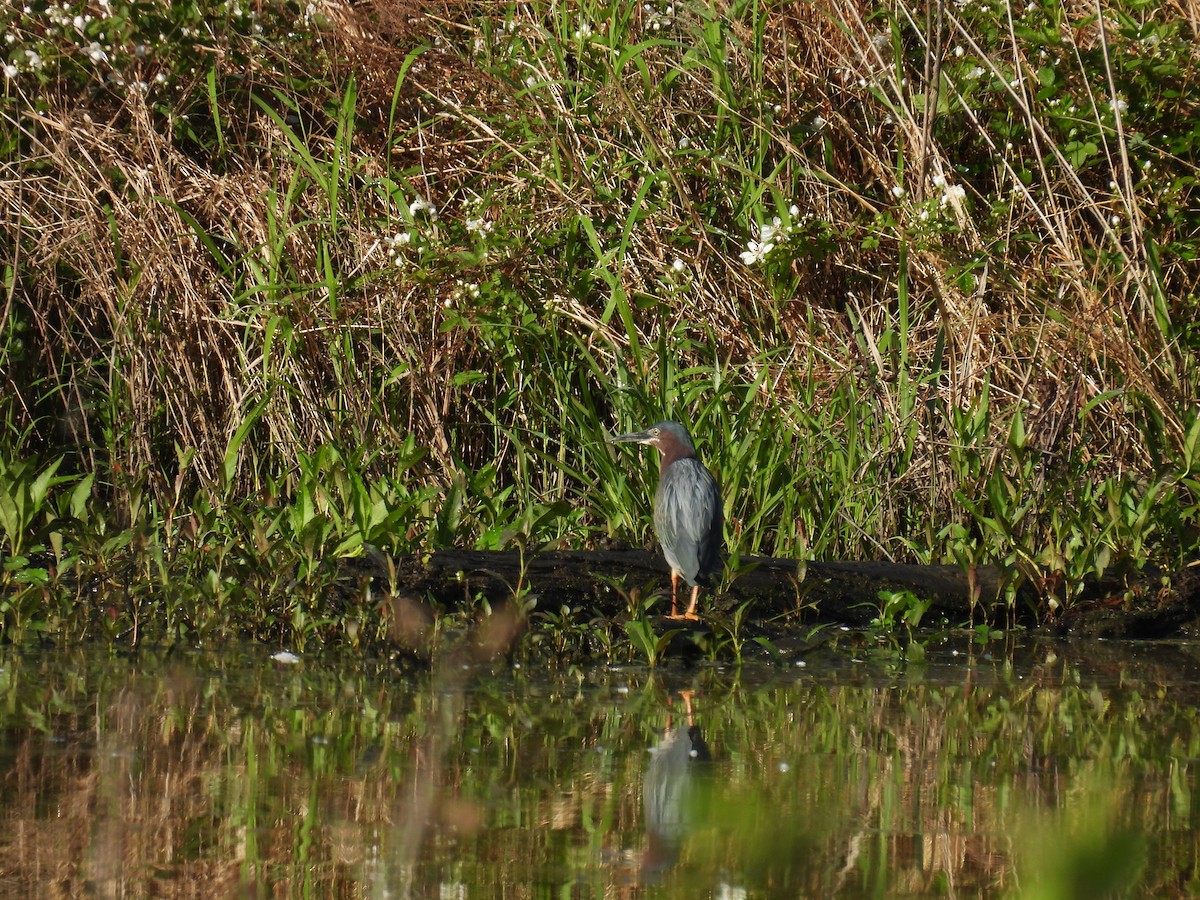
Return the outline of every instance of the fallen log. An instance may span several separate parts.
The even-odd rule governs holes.
[[[1148,571],[1137,578],[1126,580],[1109,579],[1086,586],[1081,599],[1069,607],[1052,625],[1056,633],[1081,637],[1148,639],[1187,637],[1200,637],[1200,560],[1194,560],[1173,574],[1156,570]]]
[[[915,598],[928,603],[929,612],[944,615],[955,623],[973,621],[1015,622],[1029,619],[1033,607],[997,609],[1007,581],[1001,568],[986,565],[969,573],[958,567],[868,561],[820,562],[746,556],[737,561],[724,589],[701,593],[701,612],[724,614],[749,601],[754,619],[794,616],[801,620],[863,625],[880,615],[881,592],[910,592]],[[612,617],[657,593],[669,592],[669,571],[660,554],[643,551],[544,551],[540,552],[443,550],[425,556],[398,559],[390,575],[378,559],[363,561],[372,575],[391,577],[409,593],[432,599],[445,609],[467,608],[485,598],[492,607],[519,598],[541,609],[581,608]],[[1019,592],[1021,606],[1036,598],[1031,590]]]
[[[767,557],[744,557],[732,562],[727,584],[718,592],[704,591],[701,596],[701,615],[725,616],[747,602],[751,621],[778,620],[780,624],[829,623],[862,626],[879,617],[885,593],[906,592],[928,605],[921,624],[978,624],[1039,626],[1058,634],[1110,638],[1153,638],[1200,635],[1200,560],[1170,575],[1155,571],[1134,579],[1112,578],[1083,585],[1079,600],[1057,614],[1031,579],[1017,579],[1012,604],[1003,599],[1011,576],[998,566],[981,566],[969,571],[956,566],[864,561],[805,562]],[[566,607],[577,613],[611,617],[640,614],[651,597],[661,596],[655,611],[665,611],[669,603],[669,571],[660,554],[639,550],[567,551],[479,551],[451,549],[389,561],[378,554],[345,562],[349,574],[385,581],[411,597],[431,600],[445,610],[471,609],[485,599],[493,609],[518,599],[536,610],[559,612]]]

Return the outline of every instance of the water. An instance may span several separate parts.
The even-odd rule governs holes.
[[[270,648],[115,657],[95,650],[0,652],[0,894],[7,896],[119,896],[708,897],[1098,896],[1104,891],[1149,898],[1194,895],[1200,845],[1196,790],[1200,647],[1186,644],[1058,643],[1038,640],[974,647],[966,637],[931,640],[923,664],[906,663],[894,647],[853,634],[788,668],[596,669],[557,673],[459,660],[432,674],[350,659],[276,663]]]

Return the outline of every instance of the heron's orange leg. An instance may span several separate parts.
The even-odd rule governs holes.
[[[678,613],[677,604],[677,593],[679,577],[676,573],[672,572],[672,609],[671,613],[667,618],[682,620],[698,620],[699,616],[695,612],[698,600],[698,595],[700,589],[698,585],[693,587],[690,603],[686,612],[681,615]]]

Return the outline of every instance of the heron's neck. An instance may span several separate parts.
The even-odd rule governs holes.
[[[660,470],[660,474],[665,473],[669,466],[675,462],[682,459],[695,458],[695,452],[680,444],[675,444],[662,450],[662,457]]]

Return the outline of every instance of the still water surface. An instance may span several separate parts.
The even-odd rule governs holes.
[[[403,896],[439,898],[1065,896],[1189,896],[1200,892],[1200,817],[1194,802],[1200,734],[1200,647],[1184,644],[998,642],[979,648],[964,636],[933,639],[920,665],[866,639],[831,644],[784,668],[592,669],[569,671],[455,664],[432,674],[348,658],[276,663],[270,649],[115,656],[99,651],[0,650],[0,894],[7,896]]]

